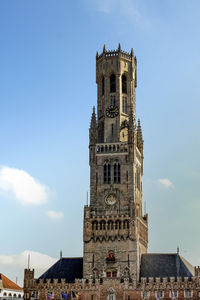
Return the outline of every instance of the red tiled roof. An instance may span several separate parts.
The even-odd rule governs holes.
[[[15,283],[9,279],[4,275],[1,273],[0,274],[0,280],[2,280],[2,282],[3,288],[7,289],[16,290],[23,291],[23,289]]]

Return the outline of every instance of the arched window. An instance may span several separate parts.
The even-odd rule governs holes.
[[[97,230],[98,228],[98,223],[99,222],[95,221],[93,222],[92,223],[92,230]]]
[[[4,292],[3,296],[7,296],[7,294],[8,293]]]
[[[114,74],[111,74],[110,79],[110,93],[112,93],[116,92],[116,78]]]
[[[129,224],[128,220],[124,220],[123,223],[123,229],[129,229]]]
[[[101,82],[102,86],[101,85],[102,88],[102,97],[104,95],[105,87],[105,80],[103,75],[102,80],[102,84]]]
[[[109,220],[111,221],[108,221],[108,230],[113,230],[113,221]]]
[[[105,164],[104,167],[104,184],[110,184],[111,179],[111,175],[110,164]]]
[[[119,163],[115,163],[114,166],[114,183],[120,183],[120,164]]]
[[[122,93],[127,93],[127,80],[125,75],[122,75]]]
[[[121,229],[121,221],[120,220],[116,220],[115,225],[115,229]]]
[[[126,114],[128,113],[127,100],[128,99],[124,96],[123,95],[122,102],[122,112]]]
[[[105,226],[106,224],[104,220],[100,222],[100,230],[105,230]]]

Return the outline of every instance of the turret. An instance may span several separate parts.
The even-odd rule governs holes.
[[[97,124],[96,119],[95,106],[93,106],[93,111],[91,119],[89,134],[90,132],[90,145],[92,145],[96,144],[97,138]]]

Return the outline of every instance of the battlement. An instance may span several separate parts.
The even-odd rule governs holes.
[[[104,44],[103,51],[101,54],[96,53],[96,59],[97,61],[104,57],[119,57],[117,56],[123,57],[127,59],[132,60],[134,57],[134,53],[132,48],[130,53],[129,53],[125,51],[123,51],[122,52],[121,47],[119,43],[118,49],[114,50],[108,50],[107,52],[106,47]]]
[[[83,279],[75,279],[75,283],[68,283],[66,279],[34,279],[29,282],[29,289],[33,288],[42,289],[46,288],[50,290],[56,288],[64,288],[71,289],[75,288],[84,289],[87,287],[94,287],[98,288],[98,286],[110,281],[113,279],[105,277],[97,278]],[[159,286],[160,289],[164,289],[167,283],[169,288],[174,288],[172,287],[180,284],[182,288],[192,288],[192,284],[200,284],[200,278],[195,277],[184,277],[186,278],[178,277],[162,277],[164,278],[156,277],[142,277],[138,283],[136,280],[134,284],[139,290],[144,288],[144,286],[148,286],[150,289],[154,289]],[[131,287],[134,281],[129,278],[116,278],[112,280],[117,280],[122,284]]]

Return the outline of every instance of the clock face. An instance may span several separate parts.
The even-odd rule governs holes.
[[[119,110],[118,106],[110,105],[112,106],[109,106],[106,110],[106,116],[110,118],[116,118],[114,117],[118,116],[119,112]]]
[[[113,205],[117,202],[116,201],[115,195],[111,194],[109,194],[106,198],[106,203],[109,205]]]

